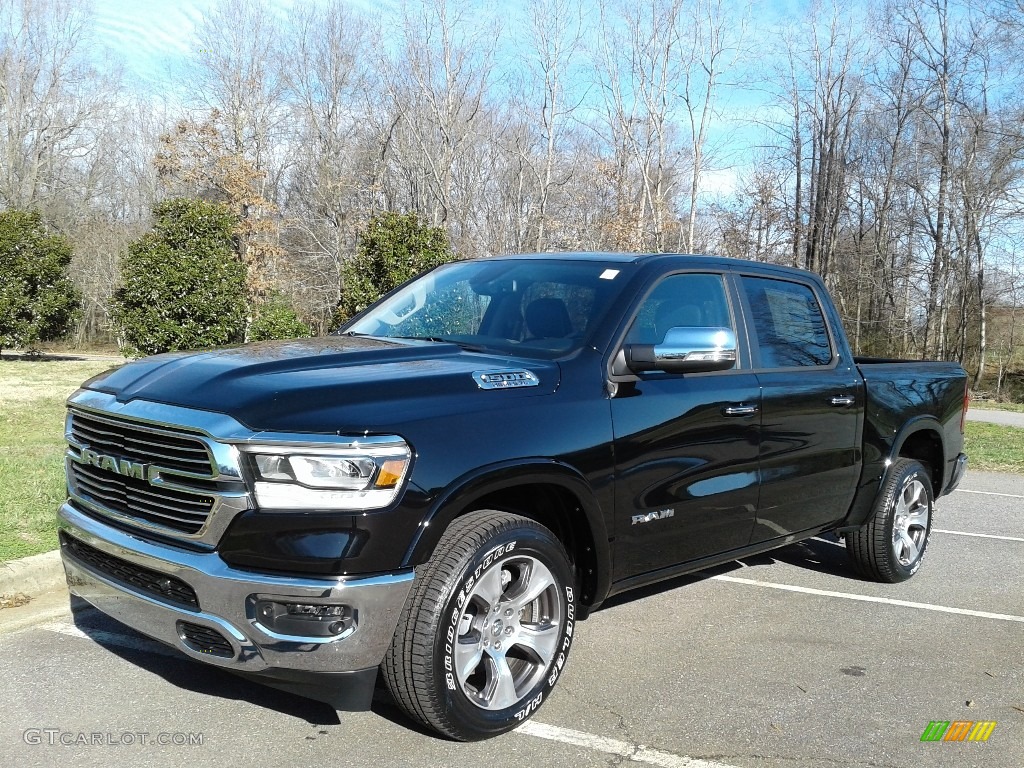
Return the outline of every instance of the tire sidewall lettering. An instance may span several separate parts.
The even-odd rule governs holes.
[[[450,613],[445,636],[444,650],[442,661],[446,676],[446,687],[450,690],[457,690],[457,684],[453,676],[454,664],[454,650],[456,643],[456,628],[461,620],[465,606],[473,587],[482,575],[493,566],[500,564],[503,557],[514,550],[517,542],[513,541],[507,544],[500,545],[486,554],[482,562],[465,577],[455,596],[455,602]]]
[[[539,708],[559,678],[566,663],[575,625],[575,605],[573,588],[563,580],[571,574],[562,571],[545,556],[543,550],[532,547],[531,542],[512,539],[474,557],[463,571],[448,601],[447,622],[442,619],[444,628],[438,635],[440,671],[450,704],[467,716],[480,720],[483,727],[494,726],[507,730],[502,724],[510,722],[524,722]],[[501,565],[513,554],[526,551],[538,558],[555,573],[563,588],[564,613],[557,653],[535,687],[519,702],[508,709],[491,711],[480,708],[468,698],[455,674],[454,652],[458,642],[458,628],[474,585],[490,570]]]

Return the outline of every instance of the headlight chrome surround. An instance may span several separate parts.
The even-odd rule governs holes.
[[[265,509],[306,511],[319,510],[335,510],[354,511],[380,509],[392,503],[402,488],[412,460],[412,451],[402,438],[367,438],[363,441],[341,438],[338,444],[312,443],[307,436],[304,442],[278,440],[238,445],[239,450],[247,457],[246,466],[251,479],[258,506]]]

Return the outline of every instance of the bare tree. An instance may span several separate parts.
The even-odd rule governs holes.
[[[545,250],[550,227],[552,192],[565,184],[573,170],[559,162],[563,150],[563,140],[567,126],[579,106],[582,95],[571,92],[570,83],[583,49],[583,16],[581,7],[571,0],[540,0],[529,7],[528,37],[530,49],[526,61],[528,71],[534,76],[536,92],[525,100],[528,113],[535,116],[540,133],[543,155],[540,163],[530,163],[537,180],[536,238],[534,248],[538,251]]]
[[[672,118],[677,104],[674,87],[684,78],[678,30],[682,0],[655,0],[649,4],[631,4],[618,0],[605,0],[600,6],[601,17],[598,35],[597,74],[604,102],[604,115],[608,133],[603,137],[612,155],[606,163],[616,188],[616,218],[624,223],[630,218],[635,220],[635,229],[630,246],[665,251],[667,243],[667,218],[674,218],[679,172],[684,160],[677,126]]]
[[[411,0],[402,6],[398,55],[382,61],[383,82],[388,101],[388,119],[383,121],[382,142],[390,168],[391,206],[397,204],[399,196],[408,208],[425,215],[436,225],[447,224],[457,248],[466,232],[456,205],[461,158],[468,144],[473,140],[487,102],[497,38],[497,27],[479,14],[479,9],[461,0]]]
[[[286,291],[311,320],[318,331],[329,325],[340,296],[341,265],[347,254],[354,251],[356,229],[384,204],[376,182],[379,169],[378,145],[372,119],[379,96],[367,52],[379,46],[365,18],[340,0],[333,0],[324,6],[297,6],[292,10],[283,48],[289,52],[290,66],[284,69],[284,93],[290,112],[289,144],[294,158],[288,173],[285,195],[288,212],[285,235],[290,253]]]
[[[109,120],[119,88],[119,71],[108,61],[108,71],[101,74],[90,60],[91,31],[89,14],[78,3],[67,0],[11,0],[0,6],[0,205],[13,208],[38,208],[55,224],[66,227],[66,215],[79,213],[82,202],[97,194],[98,179],[90,176],[88,165],[95,158],[96,146]]]
[[[691,157],[690,191],[684,247],[689,253],[695,249],[695,232],[702,179],[712,154],[709,150],[709,133],[713,122],[720,118],[717,102],[723,75],[735,65],[738,58],[745,26],[745,18],[728,17],[723,0],[697,0],[689,6],[689,14],[681,16],[678,26],[680,40],[682,101],[685,108],[690,138],[689,145]]]
[[[789,261],[790,221],[787,175],[769,157],[762,157],[755,161],[751,170],[744,174],[731,201],[714,207],[713,213],[718,232],[714,250],[726,256],[782,264]]]
[[[288,156],[284,96],[285,86],[281,67],[290,55],[277,47],[282,35],[280,18],[266,0],[220,0],[205,17],[197,33],[199,47],[193,61],[195,92],[202,116],[216,115],[216,128],[224,135],[228,150],[244,158],[251,167],[264,174],[258,192],[263,199],[276,200],[280,181]]]
[[[864,343],[872,351],[894,351],[905,355],[907,349],[893,345],[892,339],[903,338],[907,331],[902,298],[911,277],[905,246],[911,213],[905,204],[908,189],[902,181],[907,175],[912,156],[913,130],[917,111],[921,109],[920,94],[914,83],[913,31],[894,14],[884,8],[872,20],[869,42],[881,52],[868,67],[865,103],[853,150],[859,158],[858,197],[865,212],[857,236],[866,266],[858,262],[858,273],[861,277],[857,293],[857,338],[859,351]]]

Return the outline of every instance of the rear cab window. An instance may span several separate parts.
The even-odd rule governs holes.
[[[740,281],[751,316],[752,345],[758,358],[758,367],[765,368],[819,367],[831,365],[834,355],[834,350],[819,302],[813,290],[805,284],[783,280],[743,276]]]

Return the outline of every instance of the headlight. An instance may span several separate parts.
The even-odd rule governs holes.
[[[242,451],[250,456],[249,466],[254,478],[254,488],[258,504],[263,508],[307,510],[315,509],[356,510],[377,509],[388,505],[394,500],[406,475],[412,455],[407,445],[402,442],[379,446],[314,447],[310,446],[252,445],[239,446]]]

